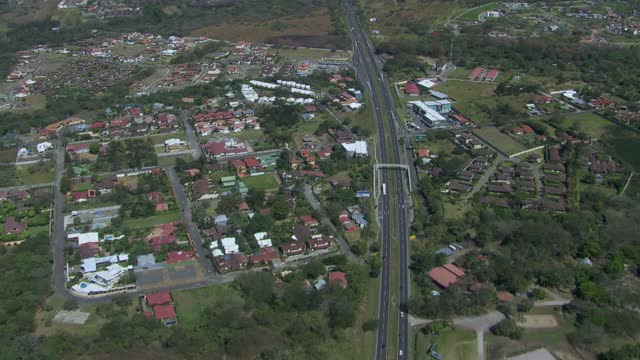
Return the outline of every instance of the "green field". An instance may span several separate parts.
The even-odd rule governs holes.
[[[204,311],[207,306],[214,306],[216,302],[226,299],[233,298],[239,298],[239,295],[234,288],[227,285],[221,285],[217,286],[212,286],[189,290],[171,292],[176,306],[176,311],[180,325],[190,328],[197,328],[202,322],[204,318]]]
[[[0,162],[16,162],[17,150],[16,148],[9,148],[7,149],[1,149],[0,152]]]
[[[607,132],[607,128],[614,126],[614,125],[605,119],[593,113],[582,113],[574,115],[569,115],[565,116],[560,125],[562,128],[566,129],[573,128],[578,133],[584,132],[584,133],[593,138],[600,138]]]
[[[436,90],[445,93],[455,100],[474,100],[479,98],[493,96],[496,86],[491,84],[462,81],[453,80],[449,80],[436,87]]]
[[[637,155],[640,154],[640,137],[636,136],[621,136],[608,140],[608,143],[611,145],[616,156],[621,159],[627,164],[633,167],[636,172],[640,171],[640,156]]]
[[[437,344],[437,351],[442,355],[444,360],[470,360],[477,359],[477,350],[476,337],[474,332],[460,329],[447,329],[436,335],[428,335],[424,334],[420,331],[414,331],[414,346],[413,350],[414,358],[418,360],[432,360],[433,358],[428,355],[427,351],[431,344]]]
[[[7,25],[3,24],[0,24],[0,36],[2,36],[6,34],[10,29]]]
[[[52,162],[49,162],[44,165],[38,164],[22,165],[16,167],[16,185],[28,185],[33,184],[46,183],[54,181],[55,177],[55,169]]]
[[[458,20],[471,21],[478,20],[478,17],[483,13],[498,8],[499,4],[497,3],[490,3],[470,9],[457,16],[455,19]]]
[[[124,220],[124,226],[130,229],[141,229],[160,224],[178,221],[182,219],[181,213],[178,211],[169,211],[167,212],[159,213],[153,216],[146,218],[128,218]]]
[[[521,151],[526,150],[526,147],[509,136],[505,134],[495,127],[483,127],[485,128],[475,129],[473,132],[483,140],[489,142],[493,146],[505,154],[510,155]]]
[[[276,189],[279,187],[279,184],[275,177],[274,173],[267,173],[267,174],[256,176],[250,176],[241,179],[249,189],[267,190]]]

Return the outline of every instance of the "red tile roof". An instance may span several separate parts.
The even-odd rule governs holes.
[[[167,254],[167,259],[166,263],[168,264],[177,263],[184,261],[191,260],[195,259],[195,255],[194,251],[173,251],[168,253]]]
[[[471,78],[476,78],[478,77],[485,71],[484,68],[480,67],[475,67],[470,73],[468,77]]]
[[[439,285],[444,288],[448,288],[452,284],[456,282],[460,276],[464,276],[464,271],[452,264],[446,264],[446,265],[434,268],[427,274],[431,279]]]
[[[157,305],[153,307],[154,315],[155,318],[159,320],[171,319],[176,317],[176,314],[175,309],[173,304],[167,304],[165,305]]]
[[[347,278],[347,274],[343,272],[337,271],[333,272],[328,273],[328,282],[331,283],[339,283],[342,287],[346,287],[348,283]]]
[[[514,299],[514,295],[506,291],[498,291],[497,294],[497,296],[500,301],[507,302],[512,302]]]
[[[404,87],[404,90],[407,94],[416,95],[420,94],[420,91],[417,85],[418,84],[416,84],[412,82],[407,82]]]
[[[146,295],[146,300],[148,304],[152,306],[156,305],[160,305],[170,303],[172,302],[172,300],[170,292],[163,292],[159,293],[155,293]]]

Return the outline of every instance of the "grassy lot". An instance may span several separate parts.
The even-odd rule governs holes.
[[[450,72],[448,76],[448,78],[457,79],[461,79],[466,80],[471,70],[466,68],[461,67],[457,67],[457,68]]]
[[[187,161],[193,160],[193,157],[190,155],[185,155],[181,156],[175,156],[159,157],[158,160],[158,166],[166,166],[175,165],[175,163],[176,159],[181,158]]]
[[[331,28],[331,20],[327,10],[319,10],[304,16],[297,17],[293,16],[280,18],[264,22],[243,22],[221,23],[204,27],[193,31],[191,35],[198,36],[205,36],[216,39],[235,41],[263,42],[274,43],[272,40],[286,40],[287,37],[294,41],[275,41],[285,45],[301,45],[317,47],[319,41],[313,38],[328,38],[327,34]],[[303,39],[314,40],[313,44],[303,44]]]
[[[378,318],[379,294],[379,279],[368,279],[367,294],[359,308],[358,316],[355,327],[353,329],[355,336],[355,346],[362,359],[370,359],[374,358],[375,353],[376,331],[363,332],[362,328],[362,324],[368,320]]]
[[[396,3],[392,1],[384,0],[369,0],[360,2],[368,18],[377,17],[378,21],[368,27],[380,30],[383,35],[388,36],[398,35],[415,36],[415,32],[403,25],[410,23],[418,23],[425,27],[426,30],[433,29],[445,24],[452,17],[463,9],[466,6],[457,1],[450,0],[430,1],[427,7],[423,0],[407,0]]]
[[[181,213],[178,211],[169,211],[167,212],[159,213],[153,216],[145,218],[128,218],[124,220],[124,226],[130,229],[140,229],[145,228],[156,225],[171,222],[178,221],[182,219]]]
[[[148,136],[145,136],[142,138],[147,139],[151,139],[151,141],[155,144],[164,144],[164,141],[169,139],[176,138],[182,140],[186,140],[187,138],[186,133],[183,131],[178,131],[180,132],[176,132],[164,134],[160,134]]]
[[[436,90],[445,93],[455,100],[474,100],[479,98],[493,96],[496,88],[496,85],[485,83],[481,83],[453,80],[449,80],[436,87]]]
[[[256,189],[266,190],[277,189],[279,186],[279,184],[275,177],[274,173],[269,173],[257,176],[253,176],[242,178],[242,180],[249,189],[253,188]]]
[[[640,154],[640,136],[631,135],[627,136],[618,136],[606,141],[612,147],[614,152],[617,157],[621,159],[627,164],[633,167],[636,172],[640,172],[640,156],[637,155]]]
[[[575,320],[569,316],[564,320],[561,313],[552,307],[546,308],[536,309],[531,313],[541,315],[554,315],[560,324],[556,328],[536,329],[525,329],[522,339],[515,341],[502,337],[495,336],[490,333],[485,334],[485,340],[487,348],[487,359],[493,359],[503,358],[506,355],[512,355],[532,350],[540,347],[544,347],[557,354],[565,354],[564,358],[580,358],[568,341],[566,336],[574,330],[573,321]]]
[[[442,355],[444,360],[471,360],[477,358],[477,352],[476,337],[474,332],[460,329],[447,329],[436,335],[429,335],[425,334],[420,331],[414,331],[413,354],[414,358],[418,360],[429,360],[433,359],[426,352],[433,343],[437,344],[437,351]]]
[[[233,137],[244,140],[251,140],[263,138],[265,137],[263,130],[243,130],[242,132],[233,134]]]
[[[470,9],[457,16],[455,19],[457,20],[472,21],[477,20],[480,15],[485,12],[496,9],[500,5],[497,3],[490,3]]]
[[[0,152],[0,162],[15,162],[17,154],[17,149],[15,148],[11,148],[7,149],[1,149]]]
[[[444,201],[445,216],[445,220],[459,220],[463,218],[465,214],[468,210],[468,202],[458,202],[454,203],[449,201]]]
[[[191,328],[197,328],[203,320],[203,315],[204,311],[207,306],[213,306],[215,303],[224,299],[237,298],[240,296],[235,289],[228,285],[221,285],[217,286],[212,286],[189,290],[179,291],[174,291],[172,294],[176,307],[176,311],[180,325]]]
[[[10,29],[7,25],[3,24],[0,24],[0,36],[2,36],[6,34]]]
[[[523,145],[519,143],[509,136],[503,133],[495,127],[483,127],[485,128],[475,129],[473,132],[480,137],[501,151],[506,154],[511,154],[526,150],[526,149]]]
[[[271,48],[269,52],[271,54],[277,54],[281,58],[287,60],[311,60],[334,59],[348,59],[351,55],[346,51],[341,50],[333,51],[326,49],[304,48]]]
[[[571,128],[575,128],[578,133],[582,132],[586,133],[590,137],[599,138],[607,132],[607,128],[614,126],[612,123],[601,117],[593,113],[582,113],[578,114],[565,116],[559,127],[567,129]]]
[[[311,121],[309,122],[304,122],[297,125],[295,129],[294,136],[302,137],[303,136],[308,134],[312,134],[316,131],[320,124],[320,122],[318,121]]]
[[[16,167],[16,185],[25,185],[42,183],[46,183],[54,181],[55,177],[55,169],[52,162],[45,165],[37,164],[23,165]]]

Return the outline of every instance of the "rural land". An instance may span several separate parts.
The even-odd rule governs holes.
[[[640,358],[640,0],[536,0],[516,2],[477,0],[12,0],[0,2],[0,229],[0,359],[278,359],[625,360]]]

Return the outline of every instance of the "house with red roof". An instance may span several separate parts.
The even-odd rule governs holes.
[[[296,242],[286,243],[280,245],[280,248],[284,256],[286,256],[299,255],[304,253],[306,249],[306,245],[304,241],[298,241]]]
[[[158,236],[148,240],[147,243],[147,247],[152,249],[157,252],[161,251],[163,245],[164,246],[169,245],[177,242],[177,238],[176,236],[171,234],[172,235],[168,235]]]
[[[599,109],[604,108],[610,107],[615,105],[615,103],[612,99],[606,98],[601,98],[599,99],[594,99],[591,103],[591,105]]]
[[[264,169],[263,168],[259,161],[254,157],[247,157],[243,159],[243,160],[248,170],[256,170],[261,171]]]
[[[485,71],[485,69],[481,67],[476,67],[469,73],[468,78],[470,80],[478,80]]]
[[[495,81],[500,72],[501,71],[494,69],[492,69],[488,71],[484,77],[484,80],[487,81],[491,82]]]
[[[170,292],[159,292],[161,293],[146,294],[145,297],[146,303],[150,306],[161,305],[165,304],[172,303],[172,299],[171,294]]]
[[[13,234],[17,235],[21,234],[25,231],[26,231],[28,227],[26,223],[18,221],[14,216],[10,216],[5,219],[4,229],[6,234]]]
[[[305,215],[303,215],[298,218],[302,221],[302,223],[305,225],[309,227],[315,227],[319,225],[320,224],[318,220],[317,220],[311,216]]]
[[[99,253],[99,244],[95,242],[91,242],[89,243],[85,243],[80,245],[78,250],[80,258],[81,259],[85,259],[97,256]]]
[[[171,251],[167,253],[167,259],[166,263],[169,264],[179,263],[185,261],[197,259],[196,258],[194,251]]]
[[[162,195],[161,193],[156,191],[157,192],[150,192],[146,194],[146,199],[154,203],[158,203],[158,202],[162,201]]]
[[[452,264],[445,264],[445,265],[437,267],[431,270],[428,275],[433,281],[441,287],[446,289],[452,284],[456,283],[460,277],[464,276],[465,274],[463,270]]]
[[[235,167],[236,172],[241,173],[247,172],[246,171],[246,165],[243,160],[237,159],[231,160],[231,165]]]
[[[311,239],[307,242],[311,251],[322,250],[331,247],[332,238],[331,237],[323,236],[324,237],[313,238]]]
[[[185,170],[185,173],[191,177],[194,177],[200,174],[200,170],[196,168],[192,168],[192,169]]]
[[[155,211],[160,212],[164,212],[169,210],[169,207],[167,203],[163,201],[162,201],[155,204]]]
[[[242,253],[235,253],[231,254],[227,254],[223,256],[216,257],[214,260],[214,264],[220,272],[225,272],[231,270],[237,271],[245,268],[248,263],[247,257]]]
[[[404,86],[404,92],[409,95],[414,96],[416,96],[420,94],[420,91],[416,83],[412,82],[407,82]]]
[[[516,135],[530,134],[534,134],[535,132],[530,126],[525,124],[526,125],[524,125],[520,127],[516,127],[512,129],[512,133]]]
[[[342,287],[345,288],[348,284],[347,278],[347,274],[343,272],[337,271],[332,271],[334,272],[329,272],[328,276],[328,280],[329,284],[337,284]]]
[[[273,247],[267,247],[260,249],[260,251],[254,254],[249,256],[250,261],[255,264],[267,264],[271,263],[275,260],[279,260],[280,256],[277,250]]]
[[[153,310],[154,318],[163,322],[167,326],[175,324],[176,316],[175,308],[173,304],[169,304],[159,305],[153,306]]]

